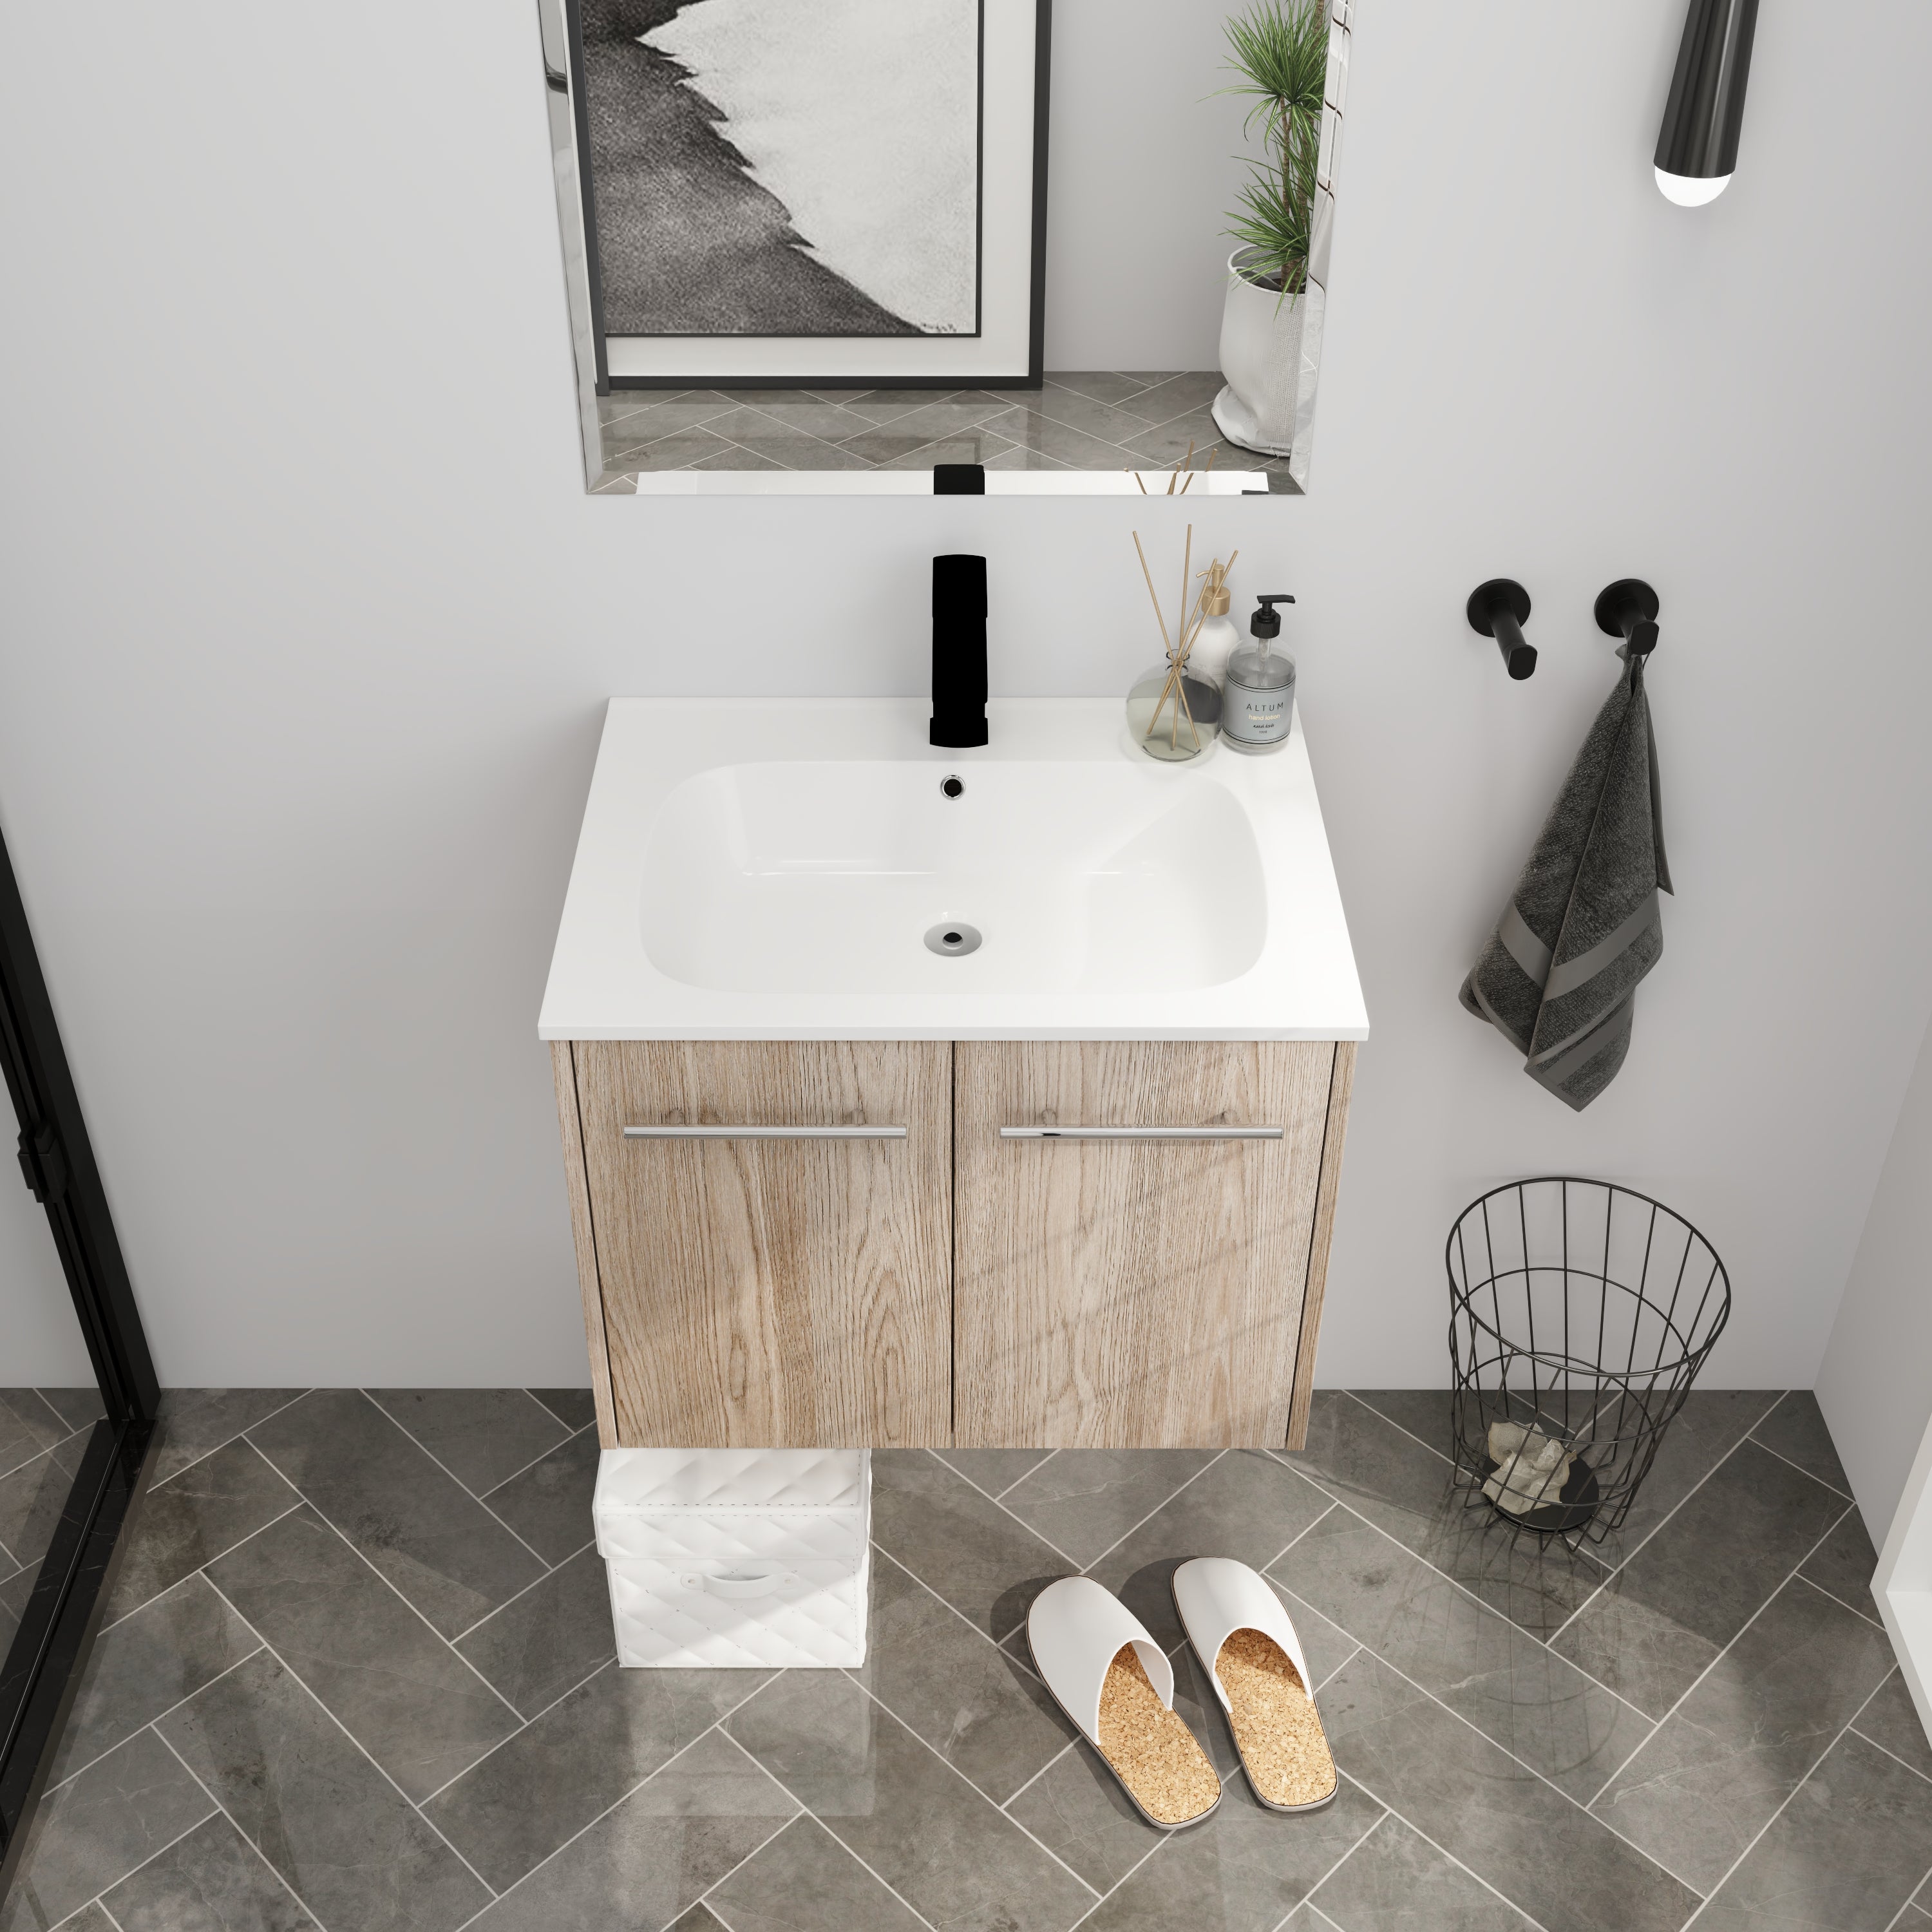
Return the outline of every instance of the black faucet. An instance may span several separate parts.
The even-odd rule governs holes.
[[[962,748],[985,746],[988,742],[986,709],[988,688],[986,624],[988,602],[986,559],[980,555],[947,554],[933,559],[932,600],[932,711],[928,740],[934,747]]]

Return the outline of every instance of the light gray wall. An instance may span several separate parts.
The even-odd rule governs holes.
[[[77,1388],[93,1383],[92,1369],[44,1210],[26,1190],[13,1186],[11,1173],[0,1173],[0,1385]],[[4,1112],[7,1135],[13,1132],[10,1112]]]
[[[1874,1543],[1882,1544],[1932,1414],[1932,1035],[1928,1035],[1906,1091],[1816,1382],[1818,1399]]]
[[[1234,158],[1260,150],[1244,140],[1244,103],[1219,92],[1235,77],[1226,70],[1225,20],[1246,0],[1059,0],[1056,5],[1051,108],[1046,365],[1052,369],[1195,370],[1216,367],[1226,262],[1233,244],[1221,233],[1246,172]]]
[[[1682,0],[1589,8],[1361,0],[1312,493],[1306,502],[644,501],[583,496],[533,25],[523,0],[474,8],[201,4],[181,10],[16,9],[0,61],[4,516],[0,518],[0,799],[165,1380],[226,1383],[580,1380],[581,1344],[537,1000],[606,693],[916,690],[927,556],[976,547],[991,555],[996,691],[1117,693],[1153,650],[1129,526],[1172,556],[1192,514],[1198,544],[1242,548],[1238,587],[1292,589],[1308,730],[1376,1030],[1362,1059],[1324,1333],[1324,1380],[1428,1384],[1444,1376],[1441,1240],[1454,1213],[1498,1178],[1554,1169],[1621,1178],[1681,1206],[1731,1263],[1738,1306],[1713,1383],[1810,1383],[1928,1009],[1932,886],[1922,865],[1932,662],[1922,647],[1928,268],[1916,237],[1932,10],[1894,4],[1871,20],[1855,88],[1809,18],[1766,12],[1737,183],[1702,214],[1668,208],[1648,167]],[[1588,614],[1596,590],[1624,572],[1649,575],[1665,601],[1653,680],[1678,896],[1622,1077],[1581,1118],[1543,1094],[1454,994],[1616,664]],[[1210,8],[1198,68],[1144,103],[1094,95],[1144,20],[1097,0],[1060,0],[1060,85],[1093,189],[1136,180],[1215,78]],[[1055,202],[1057,260],[1104,236],[1125,311],[1213,261],[1227,164],[1190,134],[1202,232],[1181,271],[1132,246],[1138,218]],[[1460,615],[1469,587],[1498,572],[1529,584],[1542,668],[1518,686]],[[1190,292],[1172,340],[1094,336],[1090,360],[1197,362],[1214,299]],[[1056,356],[1090,360],[1068,311],[1056,319]]]

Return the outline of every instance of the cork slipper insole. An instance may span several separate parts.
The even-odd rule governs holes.
[[[1218,1775],[1183,1718],[1162,1703],[1132,1646],[1126,1645],[1114,1657],[1102,1689],[1099,1718],[1100,1750],[1135,1802],[1159,1825],[1173,1826],[1191,1822],[1211,1810],[1222,1793]]]
[[[1250,1784],[1262,1802],[1279,1808],[1304,1809],[1324,1804],[1335,1794],[1338,1777],[1314,1702],[1291,1660],[1271,1638],[1252,1628],[1232,1631],[1222,1645],[1214,1668],[1229,1701],[1229,1725]]]

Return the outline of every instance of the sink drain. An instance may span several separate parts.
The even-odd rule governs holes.
[[[982,943],[982,935],[976,927],[959,922],[945,922],[929,928],[923,938],[926,948],[939,955],[950,956],[965,955],[976,950]]]

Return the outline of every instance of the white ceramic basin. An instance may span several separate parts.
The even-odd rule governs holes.
[[[747,992],[957,994],[1186,991],[1232,980],[1255,964],[1266,932],[1265,894],[1252,825],[1231,793],[1218,787],[1179,784],[1148,760],[1138,770],[1124,758],[1113,764],[984,761],[958,774],[964,790],[950,797],[932,762],[777,762],[716,766],[679,783],[656,812],[644,841],[642,942],[650,962],[670,977],[694,986]],[[926,941],[934,927],[978,934],[973,952],[938,953]]]
[[[611,700],[539,1022],[545,1038],[1364,1038],[1367,1024],[1300,726],[1279,754],[1251,759],[1222,749],[1188,766],[1162,766],[1134,752],[1114,700],[995,700],[987,748],[941,751],[926,744],[927,706],[905,700]],[[934,952],[927,934],[974,928],[976,950]]]

